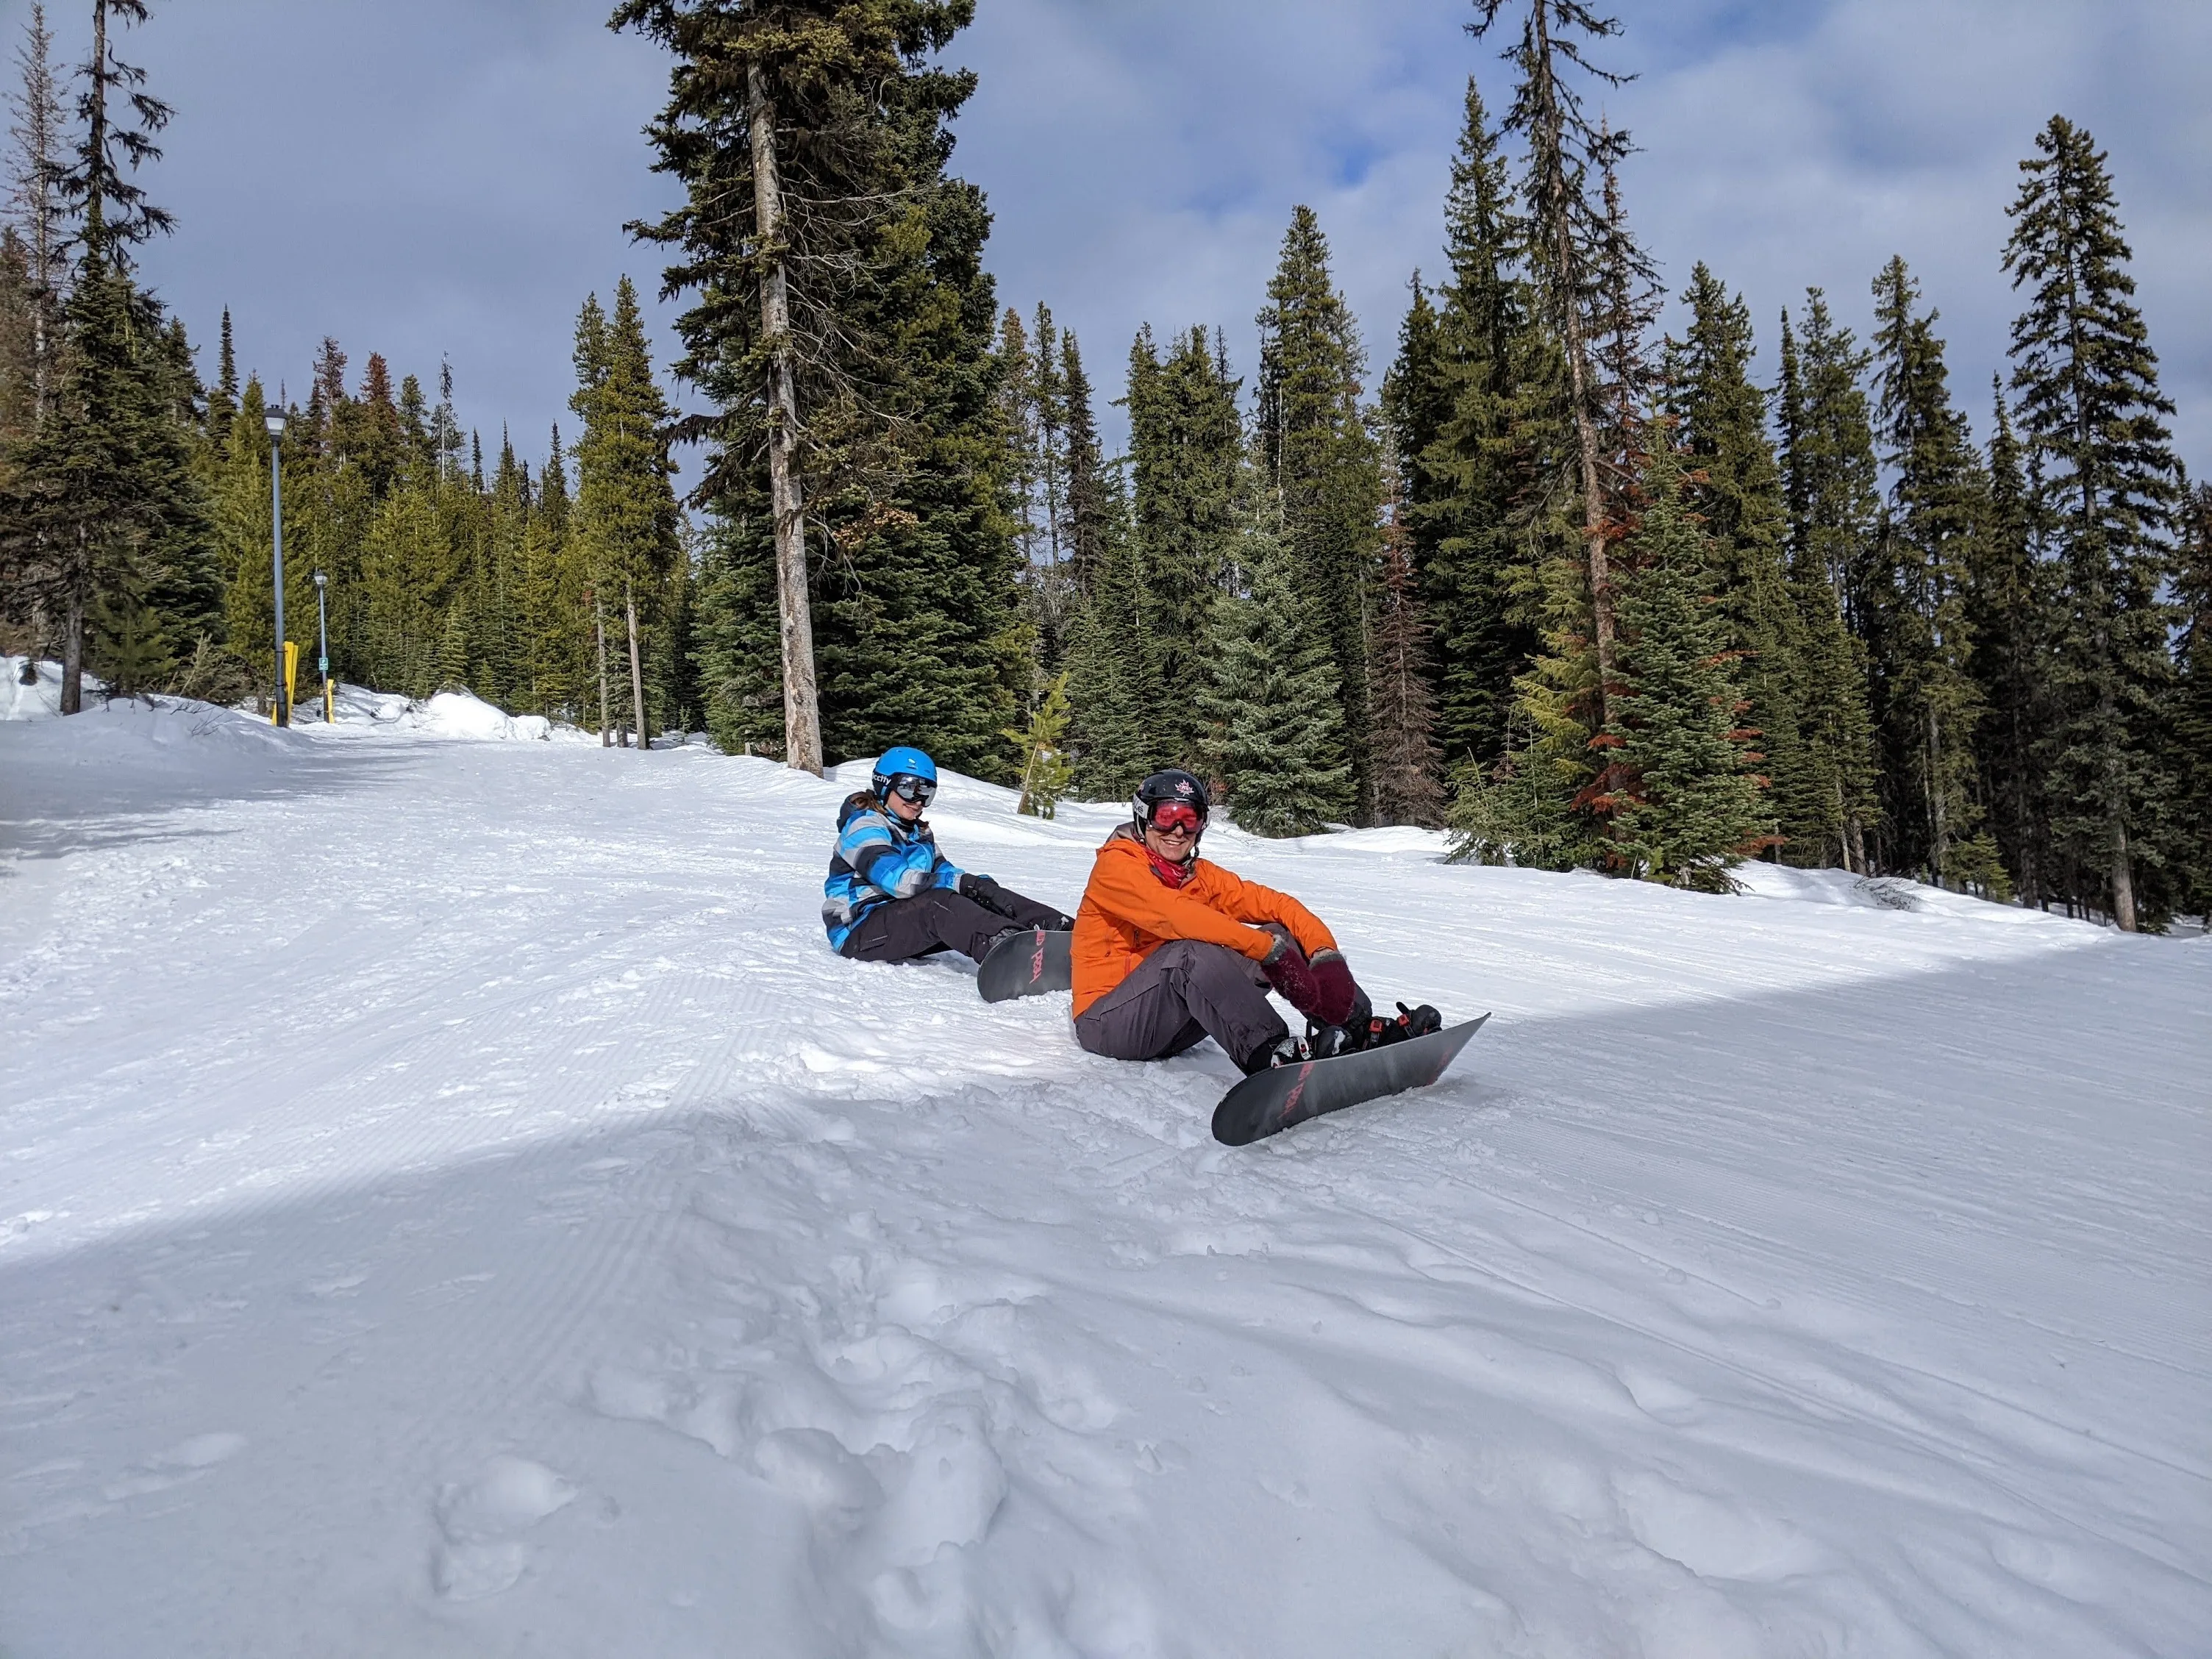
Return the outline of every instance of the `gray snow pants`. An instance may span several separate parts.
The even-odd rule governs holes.
[[[1246,1073],[1266,1065],[1268,1053],[1288,1035],[1288,1028],[1268,1000],[1267,981],[1256,963],[1226,946],[1191,940],[1171,940],[1161,945],[1113,990],[1092,1004],[1073,1021],[1079,1042],[1088,1053],[1131,1060],[1164,1059],[1184,1052],[1210,1035]]]

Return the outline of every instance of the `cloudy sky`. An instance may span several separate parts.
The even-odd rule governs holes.
[[[166,0],[125,46],[179,112],[149,183],[180,228],[146,257],[149,275],[188,323],[210,375],[220,309],[232,307],[242,362],[300,392],[317,341],[334,334],[360,366],[371,349],[432,384],[441,356],[452,361],[462,416],[493,443],[503,422],[533,453],[566,408],[570,330],[581,296],[629,271],[650,289],[659,262],[620,227],[669,203],[639,131],[661,100],[667,67],[654,47],[605,29],[607,0]],[[1770,367],[1776,315],[1815,283],[1863,334],[1874,271],[1901,252],[1943,315],[1955,392],[1983,431],[2016,300],[1998,264],[2019,161],[2054,111],[2087,125],[2109,155],[2184,459],[2212,475],[2212,110],[2202,78],[2212,55],[2212,6],[2203,0],[1619,0],[1625,32],[1605,58],[1640,78],[1602,101],[1644,149],[1624,173],[1629,213],[1677,293],[1700,258],[1751,301]],[[1224,325],[1237,366],[1249,376],[1255,313],[1292,204],[1317,210],[1379,374],[1392,351],[1410,271],[1440,266],[1440,202],[1468,73],[1501,109],[1510,88],[1493,46],[1466,37],[1467,0],[987,0],[949,56],[981,73],[981,89],[957,124],[957,168],[988,191],[996,222],[988,257],[1006,303],[1046,303],[1081,336],[1103,397],[1118,394],[1121,363],[1135,326]],[[70,58],[81,54],[88,0],[53,0],[49,9]],[[27,5],[3,0],[0,21],[16,38]]]

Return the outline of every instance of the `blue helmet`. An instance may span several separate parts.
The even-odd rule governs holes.
[[[898,746],[884,752],[872,773],[871,784],[879,799],[895,789],[906,799],[920,799],[925,804],[933,797],[939,780],[935,763],[927,753],[912,746]],[[914,780],[913,783],[902,787],[902,780]]]

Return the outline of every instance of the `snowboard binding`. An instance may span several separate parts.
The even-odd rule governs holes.
[[[1399,1012],[1395,1018],[1372,1014],[1364,1024],[1346,1028],[1321,1026],[1309,1019],[1305,1047],[1311,1058],[1321,1058],[1380,1048],[1441,1030],[1443,1024],[1439,1010],[1425,1004],[1412,1007],[1401,1001],[1396,1004]]]

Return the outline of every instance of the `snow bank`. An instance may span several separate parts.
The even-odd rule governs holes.
[[[596,735],[556,724],[540,715],[512,715],[465,691],[441,691],[424,702],[342,683],[333,697],[338,731],[370,729],[459,740],[598,741]],[[318,715],[320,708],[302,704],[303,714]]]
[[[359,1653],[878,1656],[1503,1654],[1604,1659],[2196,1654],[2212,1625],[2212,1465],[2207,1458],[2212,951],[1964,900],[1889,909],[1835,877],[1751,870],[1756,897],[1439,863],[1430,839],[1389,830],[1272,843],[1215,829],[1208,850],[1316,907],[1373,994],[1497,1016],[1443,1083],[1231,1152],[1206,1131],[1232,1068],[1210,1044],[1152,1066],[1104,1061],[1075,1045],[1064,997],[984,1006],[963,961],[860,966],[828,952],[816,914],[836,806],[866,763],[820,781],[763,761],[548,743],[437,741],[398,722],[295,730],[118,709],[1,729],[0,1027],[0,1647],[26,1655]],[[952,857],[1070,908],[1118,803],[1018,819],[1010,792],[948,776],[932,817]]]
[[[0,655],[0,671],[4,671],[4,683],[0,683],[0,722],[42,719],[58,715],[63,670],[58,663],[42,660],[34,665],[35,681],[25,685],[21,678],[26,659],[20,655]],[[95,678],[85,676],[84,690],[88,697],[101,685]]]

